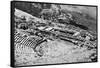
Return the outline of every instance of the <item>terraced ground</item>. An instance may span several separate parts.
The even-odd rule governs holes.
[[[69,42],[67,42],[60,40],[54,40],[56,41],[51,41],[42,43],[41,45],[36,48],[36,50],[39,52],[36,52],[32,49],[33,48],[28,46],[34,46],[36,44],[32,44],[30,45],[30,44],[25,46],[24,44],[16,44],[15,49],[15,56],[16,64],[17,66],[32,65],[47,64],[63,63],[67,63],[78,62],[88,62],[92,61],[91,59],[91,55],[95,54],[96,53],[96,49],[88,50],[87,51],[87,47],[80,47],[73,44]],[[42,56],[41,58],[38,54],[41,54]],[[95,56],[92,56],[92,58],[95,58],[96,54]],[[27,41],[26,43],[28,43]]]

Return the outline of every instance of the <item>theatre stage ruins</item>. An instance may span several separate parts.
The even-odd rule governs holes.
[[[69,10],[67,10],[68,6],[66,9],[62,8],[63,5],[61,5],[49,4],[52,6],[48,8],[43,8],[42,9],[41,4],[30,3],[34,7],[41,10],[38,14],[34,14],[35,10],[33,7],[34,12],[28,12],[28,10],[21,9],[21,8],[17,6],[14,10],[15,10],[14,15],[15,16],[14,18],[15,24],[14,22],[15,27],[14,38],[14,46],[15,50],[14,51],[15,61],[15,65],[18,66],[34,65],[49,64],[65,63],[82,62],[93,62],[97,61],[97,40],[96,19],[91,17],[87,14],[80,11],[75,10],[74,6],[68,7],[70,8],[74,8],[73,11]],[[47,4],[42,4],[43,6],[49,5]]]

